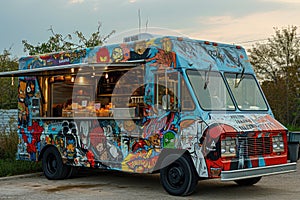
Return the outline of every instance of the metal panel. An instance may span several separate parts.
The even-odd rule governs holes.
[[[296,163],[289,163],[285,164],[277,165],[262,167],[252,168],[236,170],[226,171],[222,171],[221,174],[221,180],[224,181],[229,181],[257,177],[271,175],[280,174],[284,173],[295,172],[296,170]]]

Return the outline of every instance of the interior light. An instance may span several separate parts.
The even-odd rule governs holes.
[[[84,84],[85,82],[85,78],[81,76],[77,79],[79,79],[78,82],[80,84]]]

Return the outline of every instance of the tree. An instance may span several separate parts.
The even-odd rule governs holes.
[[[290,80],[294,82],[289,83],[293,86],[295,92],[293,93],[294,97],[294,108],[292,111],[292,116],[293,116],[291,124],[292,126],[296,126],[300,127],[300,56],[298,56],[295,61],[294,66],[290,69],[292,70],[289,74],[292,79]]]
[[[0,108],[3,109],[12,109],[12,108],[16,109],[17,107],[17,78],[0,78],[0,83],[1,87],[6,89],[2,89],[0,97]],[[2,54],[0,54],[0,68],[1,72],[6,71],[18,70],[18,65],[17,58],[11,58],[10,48],[9,50],[4,49]]]
[[[55,32],[52,26],[50,27],[49,31],[50,31],[52,35],[47,42],[39,43],[35,46],[31,44],[26,40],[22,40],[22,44],[24,45],[24,52],[29,52],[29,55],[33,55],[46,53],[62,51],[71,50],[82,48],[98,46],[103,44],[111,35],[115,33],[115,30],[111,31],[108,35],[104,36],[101,35],[100,32],[102,26],[101,23],[98,23],[97,31],[91,34],[92,35],[88,38],[87,39],[81,31],[75,31],[75,37],[77,38],[78,42],[78,43],[72,41],[74,36],[71,35],[73,34],[68,34],[65,36],[61,35],[63,34],[55,33]]]
[[[73,37],[70,33],[63,37],[63,35],[55,32],[53,28],[54,27],[50,27],[51,34],[52,34],[47,42],[39,43],[35,46],[24,40],[22,42],[24,46],[24,52],[29,52],[29,55],[33,55],[61,51],[72,50],[80,48],[91,47],[101,45],[116,31],[112,31],[107,35],[103,37],[100,33],[101,27],[101,23],[98,23],[97,31],[91,34],[89,38],[85,37],[83,33],[79,31],[77,31],[73,34],[77,37],[78,43],[72,42]],[[4,90],[2,90],[0,97],[0,108],[4,109],[17,108],[17,78],[0,78],[0,84]],[[18,65],[17,58],[11,58],[10,49],[8,50],[4,50],[2,54],[0,54],[0,71],[10,71],[18,69]]]
[[[300,101],[297,92],[300,88],[299,79],[300,59],[299,55],[300,51],[300,39],[297,33],[297,26],[288,26],[290,27],[279,29],[274,27],[275,33],[266,43],[257,43],[249,50],[250,54],[250,59],[258,78],[261,82],[262,86],[270,105],[276,117],[282,122],[287,125],[296,125],[300,127],[299,117]]]

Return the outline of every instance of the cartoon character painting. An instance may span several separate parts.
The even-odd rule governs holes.
[[[163,144],[164,148],[175,148],[176,133],[173,131],[168,130],[168,131],[165,132],[163,138]]]
[[[107,48],[103,47],[101,48],[100,48],[96,54],[96,61],[100,63],[103,62],[109,62],[110,60],[110,54]]]
[[[108,149],[105,135],[103,130],[101,127],[97,127],[97,128],[92,129],[90,133],[91,149],[96,159],[102,160],[103,161],[107,161],[109,157],[108,154]]]
[[[26,92],[26,93],[29,97],[33,97],[35,94],[35,80],[29,80],[31,81],[27,81]]]
[[[23,141],[26,145],[26,151],[29,155],[29,159],[33,161],[37,161],[38,156],[40,151],[41,151],[41,143],[40,145],[41,139],[41,135],[44,130],[45,129],[41,126],[40,126],[38,122],[34,121],[32,124],[32,126],[29,126],[25,129],[21,129],[21,136]]]
[[[27,83],[24,81],[20,80],[19,82],[18,93],[18,108],[19,112],[18,117],[18,122],[19,126],[27,126],[28,120],[28,116],[29,112],[28,111],[28,104],[26,100],[26,87]]]
[[[153,59],[154,63],[150,65],[155,66],[159,69],[163,69],[169,67],[177,68],[176,67],[177,63],[176,62],[176,53],[172,51],[172,40],[171,42],[170,38],[163,38],[161,41],[162,45],[162,48],[159,48],[158,51],[154,57],[148,59],[147,61],[152,61]]]
[[[128,60],[137,60],[146,59],[150,57],[150,50],[147,46],[147,45],[146,41],[139,41],[135,43],[132,51],[130,51],[130,59]]]

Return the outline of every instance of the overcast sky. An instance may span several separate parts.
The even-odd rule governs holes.
[[[102,30],[104,35],[109,33],[112,30],[116,30],[113,40],[120,38],[124,35],[138,33],[139,29],[138,11],[140,8],[141,32],[145,31],[148,26],[147,32],[159,32],[160,34],[177,35],[183,35],[199,39],[228,43],[232,43],[245,45],[249,45],[248,41],[264,39],[270,37],[275,33],[273,27],[283,28],[291,25],[298,26],[298,33],[300,33],[300,0],[0,0],[0,51],[12,47],[12,54],[18,57],[26,55],[23,50],[22,40],[26,40],[30,43],[35,45],[39,42],[46,42],[49,38],[51,34],[48,29],[52,26],[56,32],[64,35],[68,33],[72,33],[78,30],[83,32],[87,36],[97,30],[98,22],[102,22]]]

